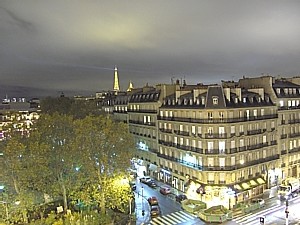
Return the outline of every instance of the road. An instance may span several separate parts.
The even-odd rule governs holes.
[[[136,192],[139,199],[143,199],[143,203],[140,203],[145,211],[142,222],[138,222],[137,225],[143,224],[158,225],[171,225],[169,224],[176,225],[199,225],[206,224],[197,217],[182,210],[180,203],[176,202],[174,194],[164,195],[159,192],[159,186],[156,188],[151,188],[145,184],[141,183],[137,180],[136,184],[137,186]],[[152,196],[156,196],[159,202],[159,206],[161,211],[161,216],[151,219],[149,211],[151,206],[147,203],[147,199]]]
[[[242,217],[237,218],[230,222],[225,223],[227,224],[231,224],[250,225],[259,224],[260,218],[260,217],[264,217],[265,225],[271,225],[286,224],[286,212],[285,214],[286,207],[286,203],[278,200],[276,198],[271,200],[266,203],[266,207],[260,211],[259,212],[251,213]],[[289,204],[288,209],[289,212],[288,217],[288,224],[291,225],[296,225],[294,224],[300,225],[300,212],[299,208],[300,204],[300,197],[296,197],[296,198],[289,200]]]
[[[197,225],[208,224],[196,217],[196,216],[183,211],[179,203],[175,201],[175,194],[165,195],[159,194],[159,187],[155,188],[151,188],[144,184],[137,182],[137,193],[139,193],[140,199],[143,191],[143,203],[145,214],[143,222],[136,223],[138,225],[142,224],[159,225]],[[275,225],[286,224],[286,216],[285,212],[286,208],[286,203],[278,200],[276,197],[271,199],[267,199],[265,207],[260,209],[260,210],[234,219],[223,223],[225,225],[249,225],[260,224],[260,217],[265,217],[265,225]],[[289,200],[289,206],[288,208],[289,212],[288,225],[300,225],[300,197],[296,197],[296,198]],[[161,211],[161,216],[151,219],[149,211],[150,209],[147,198],[151,196],[155,196],[158,198],[159,204]]]

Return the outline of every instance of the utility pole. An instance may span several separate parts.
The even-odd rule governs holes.
[[[288,220],[288,216],[289,212],[288,207],[289,206],[288,199],[286,199],[286,207],[285,211],[286,215],[286,225],[290,224],[289,223]]]

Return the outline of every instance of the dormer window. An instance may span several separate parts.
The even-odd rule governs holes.
[[[246,97],[243,97],[243,103],[246,103]]]
[[[236,105],[238,102],[238,98],[236,96],[235,99],[234,98]]]
[[[276,90],[278,95],[279,93],[280,95],[280,88],[278,88]]]
[[[204,105],[205,103],[205,98],[203,96],[201,99],[201,104]]]
[[[213,105],[218,105],[218,97],[217,96],[214,96],[212,97]]]

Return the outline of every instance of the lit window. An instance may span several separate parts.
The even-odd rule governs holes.
[[[218,105],[218,97],[213,97],[213,105]]]

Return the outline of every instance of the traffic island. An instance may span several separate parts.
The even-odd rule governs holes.
[[[222,223],[228,220],[231,220],[232,218],[232,211],[228,209],[221,205],[217,205],[219,206],[214,206],[207,209],[202,210],[198,213],[198,217],[204,221],[206,222],[213,223],[213,222],[218,223]]]
[[[208,208],[207,207],[206,203],[198,200],[187,199],[182,201],[181,200],[181,205],[184,210],[188,212],[193,214],[197,214],[200,210],[204,209]]]

